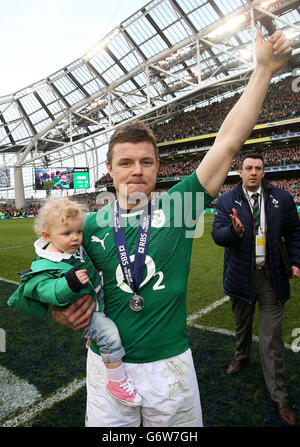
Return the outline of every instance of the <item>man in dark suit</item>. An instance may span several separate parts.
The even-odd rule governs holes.
[[[212,234],[215,243],[225,247],[224,264],[224,290],[231,298],[235,321],[237,345],[235,357],[228,368],[227,373],[232,375],[240,372],[249,362],[252,333],[252,325],[256,302],[258,302],[260,315],[259,332],[259,348],[265,380],[272,400],[278,408],[278,416],[283,423],[292,426],[296,424],[295,415],[288,404],[288,395],[285,382],[285,356],[282,335],[282,321],[284,310],[284,304],[290,297],[289,276],[297,279],[300,275],[300,224],[294,200],[287,191],[274,187],[264,179],[264,162],[260,154],[247,154],[243,161],[240,173],[241,180],[237,187],[220,196],[217,202]],[[288,272],[282,250],[286,248],[291,267]]]

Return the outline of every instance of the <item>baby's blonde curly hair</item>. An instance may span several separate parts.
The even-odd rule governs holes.
[[[38,215],[35,219],[34,226],[34,230],[38,236],[42,236],[42,231],[48,231],[51,226],[56,223],[65,223],[68,218],[75,218],[80,215],[84,221],[85,217],[84,211],[87,211],[87,207],[82,204],[65,197],[61,198],[51,198],[47,198],[45,203],[40,209]]]

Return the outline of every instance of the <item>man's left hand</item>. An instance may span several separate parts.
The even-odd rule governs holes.
[[[92,303],[92,297],[88,295],[84,295],[74,302],[74,303],[67,307],[53,306],[52,312],[52,316],[56,322],[60,324],[71,328],[76,331],[78,331],[86,327],[90,324],[91,315],[97,303]]]
[[[292,268],[292,278],[299,278],[300,276],[300,269],[298,267],[294,266],[290,267]]]
[[[230,218],[235,231],[240,238],[243,234],[245,230],[244,231],[244,227],[237,215],[237,210],[234,208],[232,208],[232,214],[230,214]]]
[[[257,27],[256,51],[257,65],[261,66],[270,71],[271,75],[272,75],[285,65],[288,61],[292,53],[292,49],[288,40],[284,35],[281,30],[277,30],[270,38],[265,41],[263,39],[261,30]]]

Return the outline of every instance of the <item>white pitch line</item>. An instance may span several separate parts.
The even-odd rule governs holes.
[[[216,301],[209,306],[201,310],[200,311],[188,316],[187,319],[187,323],[189,324],[193,321],[199,318],[203,315],[210,312],[219,306],[223,304],[228,301],[230,300],[229,296],[226,296],[221,299]]]
[[[14,418],[7,420],[0,425],[4,427],[9,426],[14,427],[23,425],[44,410],[50,408],[57,403],[71,396],[86,384],[86,380],[85,378],[81,380],[76,379],[68,386],[62,388],[43,401],[25,407],[22,412]],[[205,326],[193,323],[193,321],[205,314],[210,312],[230,299],[227,295],[221,299],[218,300],[211,305],[194,314],[187,317],[187,323],[191,326],[203,330],[229,336],[235,336],[234,332],[224,329]],[[0,280],[16,284],[16,282],[0,278]],[[284,345],[287,349],[291,349],[291,345],[285,343]],[[258,337],[253,335],[252,340],[258,342]]]
[[[0,425],[3,426],[14,427],[25,424],[28,421],[44,410],[50,408],[57,403],[71,396],[81,388],[85,386],[86,380],[85,378],[81,380],[76,379],[70,384],[66,387],[63,387],[44,400],[38,403],[36,402],[24,408],[20,414],[14,418],[4,421],[5,422],[0,421]],[[5,282],[14,284],[19,285],[19,283],[5,278],[0,277],[0,280]]]
[[[202,330],[211,332],[224,335],[231,336],[235,337],[235,332],[225,329],[207,326],[192,323],[191,326]],[[259,342],[259,337],[258,337],[254,335],[252,337],[252,341],[257,342]],[[284,347],[287,349],[291,349],[292,351],[292,347],[290,344],[284,343]]]
[[[216,301],[209,306],[205,308],[200,311],[193,314],[187,317],[187,324],[191,326],[199,329],[208,331],[229,336],[234,336],[235,338],[235,332],[226,329],[211,327],[193,323],[193,321],[199,318],[203,315],[208,313],[229,300],[231,298],[228,296],[226,296],[221,299]],[[253,341],[258,342],[259,340],[258,336],[253,335],[252,338]],[[287,349],[292,349],[291,345],[286,343],[284,343],[284,347]]]
[[[226,329],[211,327],[193,323],[193,321],[199,318],[203,315],[208,313],[229,300],[231,298],[228,296],[226,296],[221,299],[216,301],[209,306],[205,308],[200,311],[193,314],[187,317],[187,324],[193,327],[204,330],[212,332],[229,336],[234,336],[235,338],[235,332]],[[284,343],[284,347],[287,349],[292,349],[291,345],[290,344]],[[259,340],[258,336],[253,335],[252,338],[253,341],[258,342]]]
[[[19,282],[13,281],[14,280],[9,280],[5,278],[0,277],[0,279],[1,281],[14,284],[19,285]]]
[[[33,418],[38,414],[44,410],[50,408],[57,403],[62,401],[73,395],[76,392],[86,384],[86,380],[85,378],[81,380],[76,379],[66,387],[63,387],[44,400],[38,403],[36,402],[24,408],[20,414],[14,418],[7,420],[3,423],[1,423],[1,427],[12,427],[21,426]]]
[[[8,247],[0,247],[0,250],[6,250],[18,248],[24,248],[24,246],[10,246]]]

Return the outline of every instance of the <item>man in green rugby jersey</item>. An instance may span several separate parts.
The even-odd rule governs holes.
[[[109,145],[107,166],[117,192],[117,200],[103,208],[99,213],[89,216],[85,224],[83,244],[98,270],[102,270],[104,279],[105,313],[117,324],[126,353],[124,364],[143,400],[140,407],[128,408],[113,401],[105,391],[105,376],[103,364],[92,342],[88,352],[87,371],[87,395],[86,426],[160,427],[202,426],[203,422],[198,385],[186,332],[186,292],[192,246],[192,239],[188,232],[195,229],[197,217],[215,196],[222,185],[230,168],[232,160],[247,138],[256,122],[272,76],[288,61],[291,51],[289,44],[280,31],[276,31],[267,41],[263,41],[261,31],[257,30],[256,66],[244,92],[223,123],[213,145],[194,173],[176,185],[167,193],[157,198],[153,197],[159,161],[156,140],[152,132],[139,122],[126,124],[115,131]],[[53,316],[57,321],[78,330],[88,324],[93,308],[89,297],[82,297],[67,309],[54,309]],[[141,199],[137,207],[135,200],[137,196]],[[176,196],[176,200],[169,199]]]

